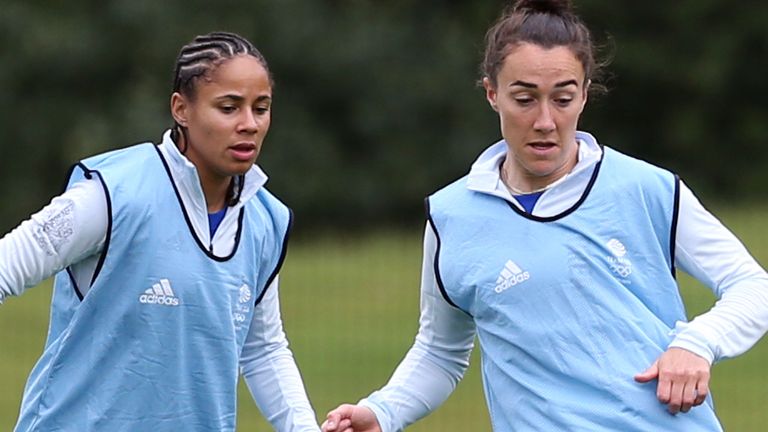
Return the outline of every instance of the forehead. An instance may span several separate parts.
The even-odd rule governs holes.
[[[552,80],[562,81],[560,80],[574,79],[581,85],[585,76],[583,66],[571,49],[565,46],[557,46],[549,48],[545,48],[535,44],[527,43],[522,43],[513,47],[505,58],[499,74],[500,85],[503,81],[513,81],[520,80],[535,83],[541,83]]]
[[[248,55],[239,55],[224,61],[211,70],[203,79],[198,81],[197,86],[198,92],[210,92],[235,91],[239,93],[247,93],[256,92],[258,93],[271,92],[271,86],[268,73],[259,60],[252,56]]]

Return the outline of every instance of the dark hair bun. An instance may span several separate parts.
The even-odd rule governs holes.
[[[572,13],[572,5],[570,0],[517,0],[513,7],[513,11],[536,13],[546,13],[556,15],[563,15]]]

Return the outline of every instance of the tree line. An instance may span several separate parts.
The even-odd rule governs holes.
[[[67,2],[5,0],[0,11],[0,177],[0,228],[4,233],[61,191],[68,166],[85,156],[143,141],[158,141],[171,122],[168,110],[173,63],[179,48],[198,34],[220,29],[238,32],[252,40],[267,58],[275,80],[272,126],[259,162],[270,177],[268,188],[295,210],[298,228],[369,226],[381,224],[415,224],[423,217],[423,197],[465,173],[478,153],[499,138],[498,121],[477,85],[484,33],[505,3],[500,1],[336,0],[309,1],[289,0],[220,1],[74,0]],[[607,69],[609,93],[589,101],[580,125],[603,143],[676,171],[698,194],[713,200],[761,200],[768,181],[768,120],[765,77],[768,73],[768,3],[698,0],[619,2],[577,0],[573,2],[611,62]]]

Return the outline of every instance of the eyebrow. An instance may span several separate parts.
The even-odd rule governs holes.
[[[224,100],[229,99],[238,102],[244,101],[245,99],[243,96],[235,94],[226,94],[215,98],[218,100]],[[258,97],[257,96],[256,102],[259,102],[271,100],[271,96],[267,95],[263,95]]]
[[[509,85],[510,87],[517,86],[534,89],[539,87],[535,84],[518,80]],[[578,86],[578,82],[573,79],[568,80],[556,83],[554,87],[556,88],[560,88],[572,85]]]

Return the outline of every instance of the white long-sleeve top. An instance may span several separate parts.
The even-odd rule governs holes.
[[[71,266],[72,274],[83,294],[86,295],[100,254],[104,246],[108,227],[108,215],[104,189],[97,179],[79,181],[0,240],[0,303],[8,296],[17,296],[63,269]],[[241,355],[240,365],[241,371],[255,401],[266,418],[277,431],[319,431],[315,415],[306,395],[302,380],[283,330],[279,306],[278,280],[276,276],[255,310]],[[206,202],[195,166],[177,150],[167,131],[159,148],[167,162],[196,234],[200,240],[219,256],[227,256],[234,246],[240,207],[266,183],[267,177],[258,166],[253,166],[245,177],[240,203],[228,209],[214,236],[210,236]]]
[[[675,249],[675,265],[710,288],[718,299],[713,308],[688,323],[678,322],[673,332],[674,337],[669,346],[684,348],[712,362],[744,353],[768,331],[768,275],[747,251],[743,244],[704,207],[687,187],[681,182]],[[414,343],[386,385],[359,403],[373,410],[384,432],[398,431],[434,410],[446,400],[462,377],[468,365],[475,335],[475,325],[471,316],[449,304],[440,292],[434,271],[434,261],[437,245],[436,234],[428,223],[424,235],[419,329]],[[573,206],[582,195],[591,176],[575,174],[593,170],[602,155],[602,149],[595,143],[579,141],[579,161],[569,175],[546,190],[533,208],[532,214],[541,217],[554,216]],[[468,188],[502,198],[523,210],[501,180],[499,167],[506,156],[506,143],[500,142],[484,151],[472,166],[467,183]]]

